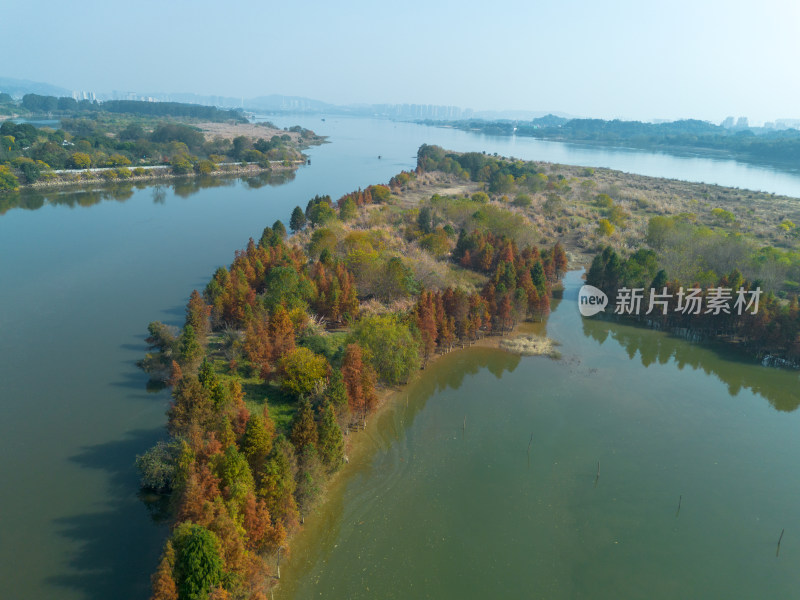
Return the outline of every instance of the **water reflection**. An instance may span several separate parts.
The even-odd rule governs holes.
[[[746,389],[765,398],[777,410],[789,412],[796,410],[800,404],[800,374],[792,370],[762,367],[755,360],[749,359],[734,349],[718,344],[701,344],[691,343],[679,337],[640,326],[616,323],[600,319],[583,319],[582,323],[584,335],[598,342],[601,346],[611,339],[617,342],[633,362],[638,354],[640,364],[646,368],[655,364],[664,365],[672,361],[681,370],[688,366],[695,370],[699,369],[709,375],[713,375],[726,384],[731,396],[737,396],[742,389]]]
[[[18,192],[0,194],[0,216],[12,209],[37,210],[45,206],[90,207],[106,201],[125,202],[133,196],[135,190],[140,190],[151,187],[153,202],[159,204],[164,204],[167,196],[166,190],[171,189],[176,197],[187,198],[204,189],[220,187],[233,187],[239,180],[246,189],[257,189],[267,186],[278,186],[293,180],[295,176],[295,172],[282,172],[274,174],[267,173],[241,179],[237,176],[223,177],[203,176],[171,180],[169,184],[148,182],[125,182],[107,183],[93,182],[82,188],[25,189]]]
[[[74,590],[88,600],[104,600],[111,598],[135,600],[146,597],[149,589],[147,574],[152,568],[160,548],[160,537],[165,534],[166,523],[164,519],[165,499],[145,506],[161,536],[154,536],[152,531],[137,526],[134,520],[127,518],[131,513],[142,509],[136,494],[132,493],[137,475],[130,459],[143,448],[151,446],[164,435],[161,427],[153,430],[138,430],[128,432],[123,439],[106,442],[86,447],[69,459],[86,468],[101,470],[109,475],[108,496],[87,512],[55,518],[54,526],[59,535],[80,544],[80,550],[68,557],[69,573],[49,577],[48,582],[59,588]],[[129,547],[136,547],[140,552],[131,553]]]

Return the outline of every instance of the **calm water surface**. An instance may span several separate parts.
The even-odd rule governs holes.
[[[534,574],[545,595],[593,594],[624,582],[620,596],[636,597],[645,573],[665,590],[691,581],[733,594],[755,589],[785,590],[796,581],[785,566],[797,561],[795,437],[797,376],[741,363],[656,333],[608,324],[582,324],[560,308],[550,324],[551,334],[565,343],[565,360],[520,359],[489,351],[473,351],[447,356],[412,389],[407,416],[387,412],[373,432],[379,448],[340,485],[341,493],[317,519],[331,529],[312,524],[305,537],[319,552],[297,550],[282,592],[306,598],[325,582],[341,597],[368,596],[363,579],[378,597],[393,589],[442,597],[531,589]],[[144,354],[145,325],[154,318],[180,325],[189,291],[203,286],[217,266],[229,263],[235,249],[317,193],[336,195],[388,179],[399,170],[412,168],[421,142],[565,163],[606,166],[639,173],[727,184],[800,196],[800,176],[726,161],[580,147],[525,139],[495,138],[456,131],[366,119],[273,117],[282,127],[299,123],[331,137],[331,143],[309,151],[313,163],[288,181],[180,182],[165,188],[127,186],[0,197],[0,456],[0,586],[4,599],[144,599],[166,530],[138,498],[133,458],[164,435],[166,394],[147,394],[146,379],[133,363]],[[788,528],[778,562],[774,547],[782,527]],[[679,494],[685,498],[679,519],[673,517]],[[530,468],[524,450],[534,432]],[[598,459],[603,466],[597,487],[592,487]],[[464,415],[469,416],[466,437],[458,438]]]
[[[567,279],[567,294],[547,323],[548,334],[561,342],[562,359],[522,358],[486,348],[449,354],[430,367],[391,408],[374,420],[368,431],[367,447],[331,493],[331,501],[308,520],[284,572],[279,598],[744,598],[793,597],[800,583],[800,508],[794,500],[800,492],[798,421],[797,406],[798,374],[728,359],[711,349],[692,346],[661,333],[599,321],[582,321],[575,304],[580,280],[575,271]],[[781,528],[786,528],[779,559],[775,553]],[[774,406],[752,388],[787,404]]]

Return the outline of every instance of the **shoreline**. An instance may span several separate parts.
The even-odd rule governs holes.
[[[148,168],[146,174],[120,178],[107,179],[100,175],[87,179],[83,177],[85,170],[71,172],[67,174],[69,179],[55,179],[48,181],[38,181],[32,184],[21,184],[19,188],[7,193],[19,193],[29,190],[57,190],[63,188],[73,188],[77,186],[86,186],[94,184],[110,184],[164,181],[179,179],[205,177],[219,178],[230,177],[236,177],[296,171],[302,166],[306,164],[305,160],[295,162],[288,166],[282,164],[278,164],[267,167],[262,167],[256,164],[249,164],[245,166],[233,165],[206,173],[190,173],[178,174],[170,172],[170,166],[156,166]],[[114,171],[116,168],[110,168],[106,171]],[[92,173],[100,173],[104,172],[88,171]]]

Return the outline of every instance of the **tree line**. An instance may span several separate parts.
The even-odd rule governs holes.
[[[800,310],[796,293],[786,300],[779,299],[772,291],[766,290],[759,296],[757,310],[740,311],[736,305],[738,298],[737,291],[741,289],[749,300],[762,285],[759,280],[747,280],[736,267],[728,273],[702,283],[693,279],[683,280],[671,277],[660,265],[656,251],[642,248],[626,257],[619,255],[612,247],[607,247],[594,258],[585,282],[602,290],[608,295],[609,305],[613,307],[621,289],[643,289],[642,310],[637,314],[624,315],[625,318],[649,322],[665,329],[690,331],[706,337],[734,344],[759,357],[770,356],[772,361],[783,359],[789,364],[800,365]],[[685,310],[685,293],[690,289],[700,290],[697,300],[702,308],[698,311]],[[650,307],[651,294],[658,294],[660,302],[657,309],[646,315],[645,307]],[[726,290],[724,300],[719,300],[720,290]],[[708,309],[710,299],[714,299],[712,311]]]
[[[148,165],[165,165],[175,174],[195,173],[206,174],[217,169],[220,163],[231,162],[256,163],[267,169],[272,161],[289,162],[299,160],[303,156],[288,134],[274,135],[267,140],[238,136],[230,140],[219,137],[209,140],[197,128],[187,124],[169,121],[151,121],[98,115],[98,118],[63,118],[59,129],[37,128],[30,124],[5,121],[0,126],[0,191],[16,189],[21,183],[28,184],[55,177],[54,169],[74,169],[78,171],[97,167],[111,169],[101,175],[107,180],[124,180],[144,172],[134,172],[136,168]],[[314,133],[303,129],[301,136],[305,139]]]
[[[447,122],[447,126],[494,135],[508,135],[527,136],[544,139],[630,146],[646,149],[663,149],[705,151],[716,153],[723,151],[753,160],[761,160],[784,165],[796,165],[800,157],[800,130],[793,129],[775,130],[750,128],[742,130],[729,129],[700,120],[688,119],[665,123],[649,123],[634,121],[591,119],[564,119],[550,115],[533,121],[491,121],[475,120]],[[427,121],[429,125],[443,122]]]

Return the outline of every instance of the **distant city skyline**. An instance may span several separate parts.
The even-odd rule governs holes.
[[[46,82],[68,89],[98,93],[125,89],[147,96],[155,93],[192,94],[250,98],[272,94],[306,97],[334,104],[406,104],[452,106],[475,111],[520,111],[557,112],[588,117],[646,120],[693,118],[720,123],[729,116],[745,116],[755,124],[799,117],[800,80],[792,76],[800,45],[795,29],[800,19],[800,5],[787,1],[668,0],[654,5],[628,0],[494,3],[408,1],[400,6],[359,1],[333,4],[315,1],[278,4],[246,1],[223,11],[216,2],[178,0],[168,3],[143,0],[135,5],[87,0],[78,13],[69,5],[32,0],[4,7],[4,22],[29,25],[7,28],[0,40],[0,52],[10,59],[0,75]]]

